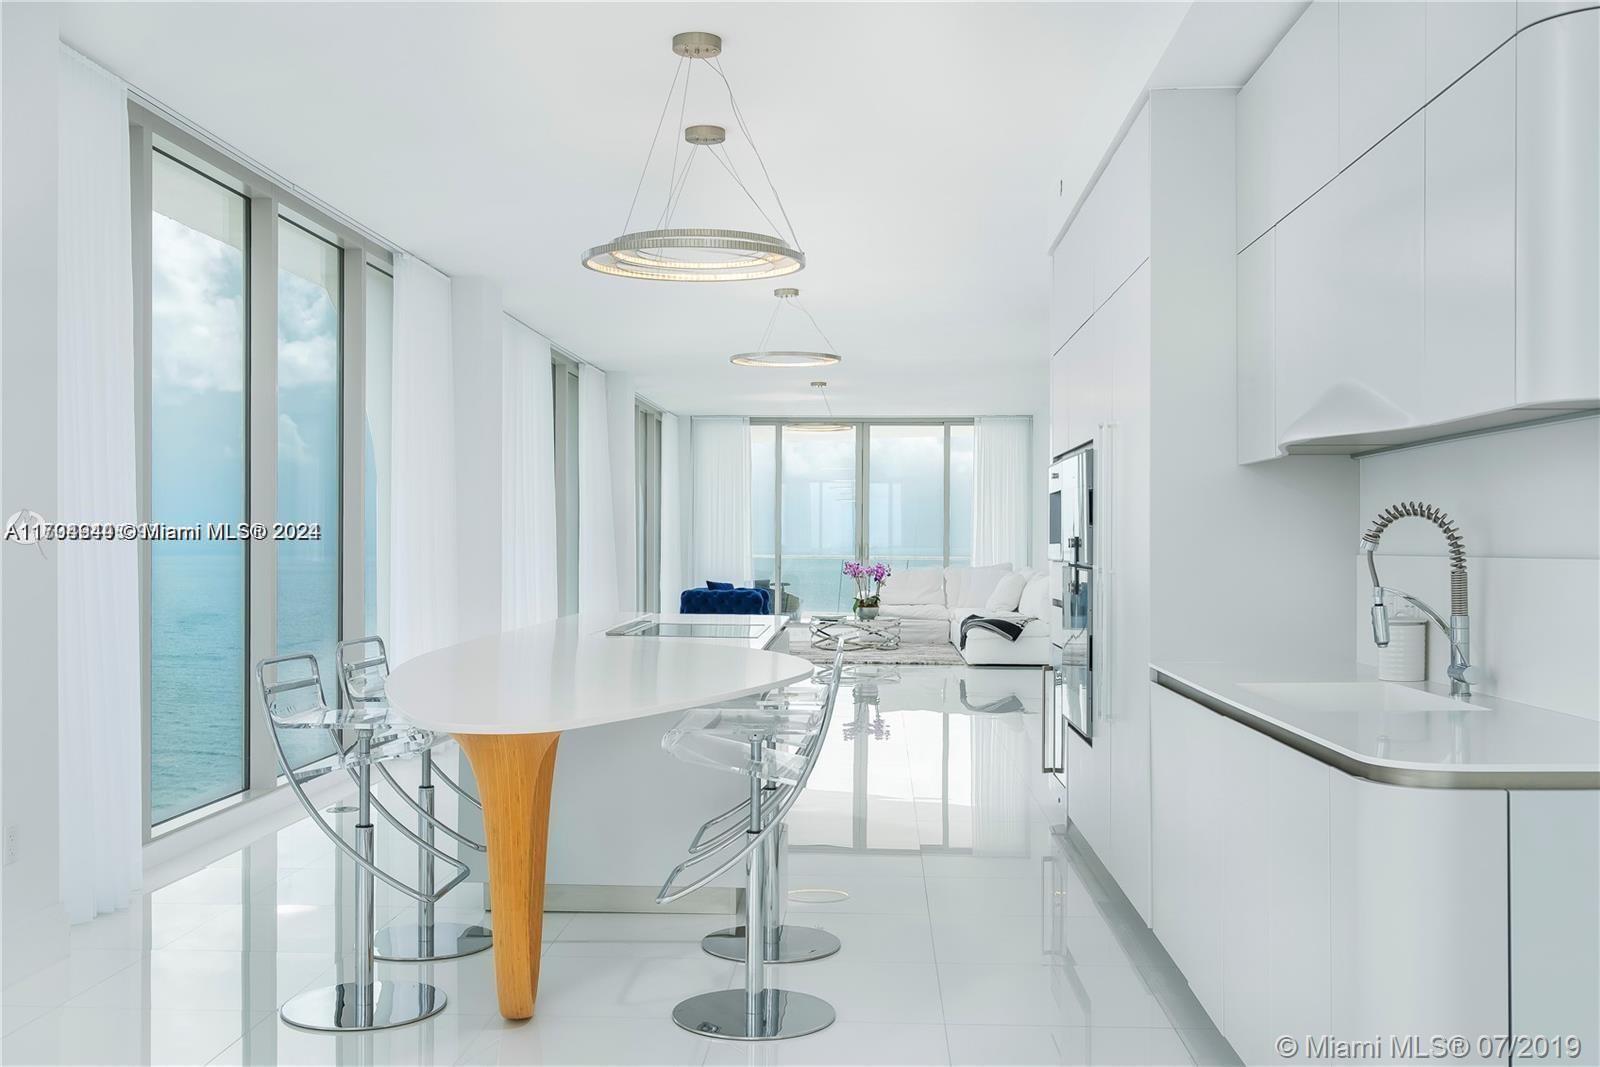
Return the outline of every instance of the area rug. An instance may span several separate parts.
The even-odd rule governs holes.
[[[863,649],[846,651],[846,662],[853,664],[914,665],[962,665],[964,661],[956,647],[948,640],[948,625],[936,622],[919,625],[907,620],[902,626],[900,647],[890,650]],[[822,665],[832,664],[835,650],[829,648],[813,648],[809,627],[796,626],[789,630],[790,653]]]

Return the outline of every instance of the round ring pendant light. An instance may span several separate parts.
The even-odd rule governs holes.
[[[581,258],[584,267],[609,276],[650,280],[689,282],[773,279],[802,270],[806,262],[779,196],[740,111],[732,87],[720,66],[721,38],[713,33],[694,31],[674,35],[672,48],[680,58],[620,237],[588,249]],[[697,63],[703,63],[726,86],[729,108],[753,155],[789,234],[785,237],[739,229],[671,226],[693,163],[703,154],[710,156],[728,175],[775,231],[780,229],[743,180],[726,145],[725,128],[702,122],[684,128],[683,142],[691,146],[680,167],[679,146],[675,143],[663,205],[655,229],[629,230],[667,114],[681,82],[680,121],[687,108],[690,81]]]
[[[802,368],[840,364],[842,358],[832,351],[832,345],[808,311],[798,303],[799,289],[783,287],[773,290],[779,302],[769,320],[757,350],[740,353],[729,358],[731,362],[739,366],[774,368]],[[780,311],[787,306],[793,306],[806,316],[830,350],[820,351],[797,349],[769,349],[767,345],[773,333]]]
[[[837,433],[851,430],[850,424],[834,421],[826,391],[829,383],[824,380],[810,381],[811,388],[818,390],[826,413],[826,420],[785,422],[782,429],[786,433],[794,432],[809,433]]]

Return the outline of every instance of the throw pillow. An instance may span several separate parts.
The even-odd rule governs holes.
[[[734,583],[707,580],[706,587],[711,590],[731,590],[735,588]]]
[[[1014,612],[1018,609],[1019,600],[1027,584],[1028,579],[1024,573],[1013,572],[1002,575],[984,606],[984,613],[990,615]]]

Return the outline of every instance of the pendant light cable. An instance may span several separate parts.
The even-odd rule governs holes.
[[[778,226],[738,175],[736,169],[732,164],[731,156],[724,150],[721,154],[712,149],[712,156],[721,165],[735,183],[744,193],[769,226],[776,230],[780,229]]]
[[[798,297],[792,297],[788,299],[805,315],[824,342],[828,349],[835,351],[836,347],[827,336],[808,309],[800,303]]]
[[[757,145],[745,121],[729,80],[723,71],[719,57],[713,60],[703,60],[721,79],[727,90],[732,112],[743,134],[750,145],[788,229],[790,242],[796,247],[800,247],[797,234]]]
[[[660,132],[679,78],[682,73],[686,60],[680,58],[667,94],[638,180],[622,230],[628,232],[631,221],[632,214],[636,207],[653,155],[654,149],[659,140]]]

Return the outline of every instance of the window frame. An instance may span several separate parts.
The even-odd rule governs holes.
[[[130,98],[129,113],[135,336],[135,423],[139,522],[150,521],[152,509],[152,153],[158,151],[243,196],[247,202],[245,366],[245,514],[249,522],[272,524],[276,510],[277,418],[277,228],[280,217],[340,248],[342,297],[339,336],[340,471],[338,552],[339,640],[363,634],[365,587],[364,461],[366,318],[366,269],[370,265],[392,276],[394,250],[328,209],[321,207],[172,118]],[[245,704],[245,782],[242,791],[151,825],[151,545],[139,544],[141,763],[141,830],[145,844],[183,830],[239,804],[271,794],[282,786],[277,757],[253,682],[253,664],[276,651],[276,546],[270,541],[245,543]]]
[[[783,578],[783,464],[784,430],[786,426],[822,424],[852,427],[855,433],[855,557],[864,561],[869,556],[871,509],[870,491],[871,461],[870,450],[871,428],[875,426],[921,426],[942,428],[943,553],[941,567],[950,566],[951,471],[952,427],[975,427],[975,418],[939,417],[903,417],[848,419],[818,418],[780,418],[762,417],[749,419],[750,426],[774,426],[774,482],[773,589],[781,590]]]
[[[660,611],[661,551],[662,444],[662,412],[645,401],[635,399],[635,463],[637,608],[641,611],[654,612]]]
[[[557,589],[557,612],[561,617],[579,612],[579,548],[580,540],[578,490],[581,438],[578,429],[580,415],[579,392],[579,362],[553,346],[551,359],[556,511]]]

